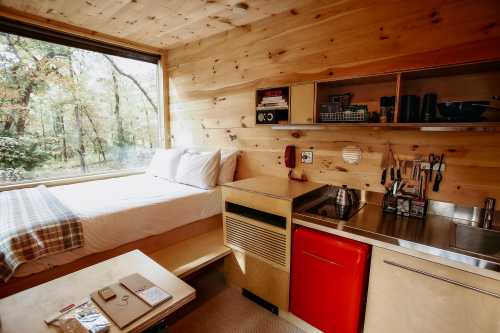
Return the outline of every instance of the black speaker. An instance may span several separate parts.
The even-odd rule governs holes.
[[[256,123],[259,124],[277,124],[278,122],[276,111],[272,110],[265,111],[261,110],[262,111],[257,111],[256,116]]]

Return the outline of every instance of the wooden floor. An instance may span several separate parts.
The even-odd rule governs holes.
[[[161,265],[171,272],[180,277],[184,277],[230,254],[231,250],[223,244],[223,234],[222,227],[214,230],[172,245],[166,248],[148,255]]]

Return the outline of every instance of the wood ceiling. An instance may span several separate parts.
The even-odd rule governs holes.
[[[0,6],[12,10],[71,25],[132,42],[136,44],[147,45],[161,49],[171,48],[238,27],[247,27],[248,24],[285,11],[293,11],[297,8],[320,3],[323,1],[304,0],[148,0],[0,0]]]

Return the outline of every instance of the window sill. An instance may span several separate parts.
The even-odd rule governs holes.
[[[34,187],[40,185],[44,185],[48,187],[66,185],[97,180],[101,180],[106,179],[115,178],[133,175],[143,174],[146,171],[142,170],[136,170],[132,171],[128,170],[126,171],[113,172],[107,173],[95,174],[83,176],[67,178],[57,179],[49,179],[31,182],[19,183],[18,184],[0,185],[0,192],[5,191],[25,188],[29,188]]]

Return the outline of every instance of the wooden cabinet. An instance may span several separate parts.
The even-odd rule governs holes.
[[[312,124],[314,121],[315,90],[315,83],[307,83],[305,84],[299,84],[291,86],[291,105],[290,107],[291,117],[290,124]]]
[[[222,186],[224,241],[225,245],[231,248],[233,253],[225,258],[225,272],[227,280],[232,284],[246,289],[267,301],[275,305],[281,310],[288,311],[289,294],[292,208],[294,200],[309,192],[320,188],[325,185],[311,182],[297,182],[284,178],[263,176],[236,181]]]
[[[366,333],[394,333],[398,332],[415,333],[419,332],[436,333],[468,333],[472,332],[493,333],[500,333],[500,281],[480,276],[421,259],[387,250],[373,247],[364,331]]]
[[[289,299],[290,240],[291,218],[292,207],[290,201],[271,197],[256,193],[249,192],[233,188],[223,187],[224,213],[223,211],[224,241],[225,245],[233,249],[233,253],[225,259],[225,270],[226,278],[230,283],[246,289],[281,309],[287,311]]]

